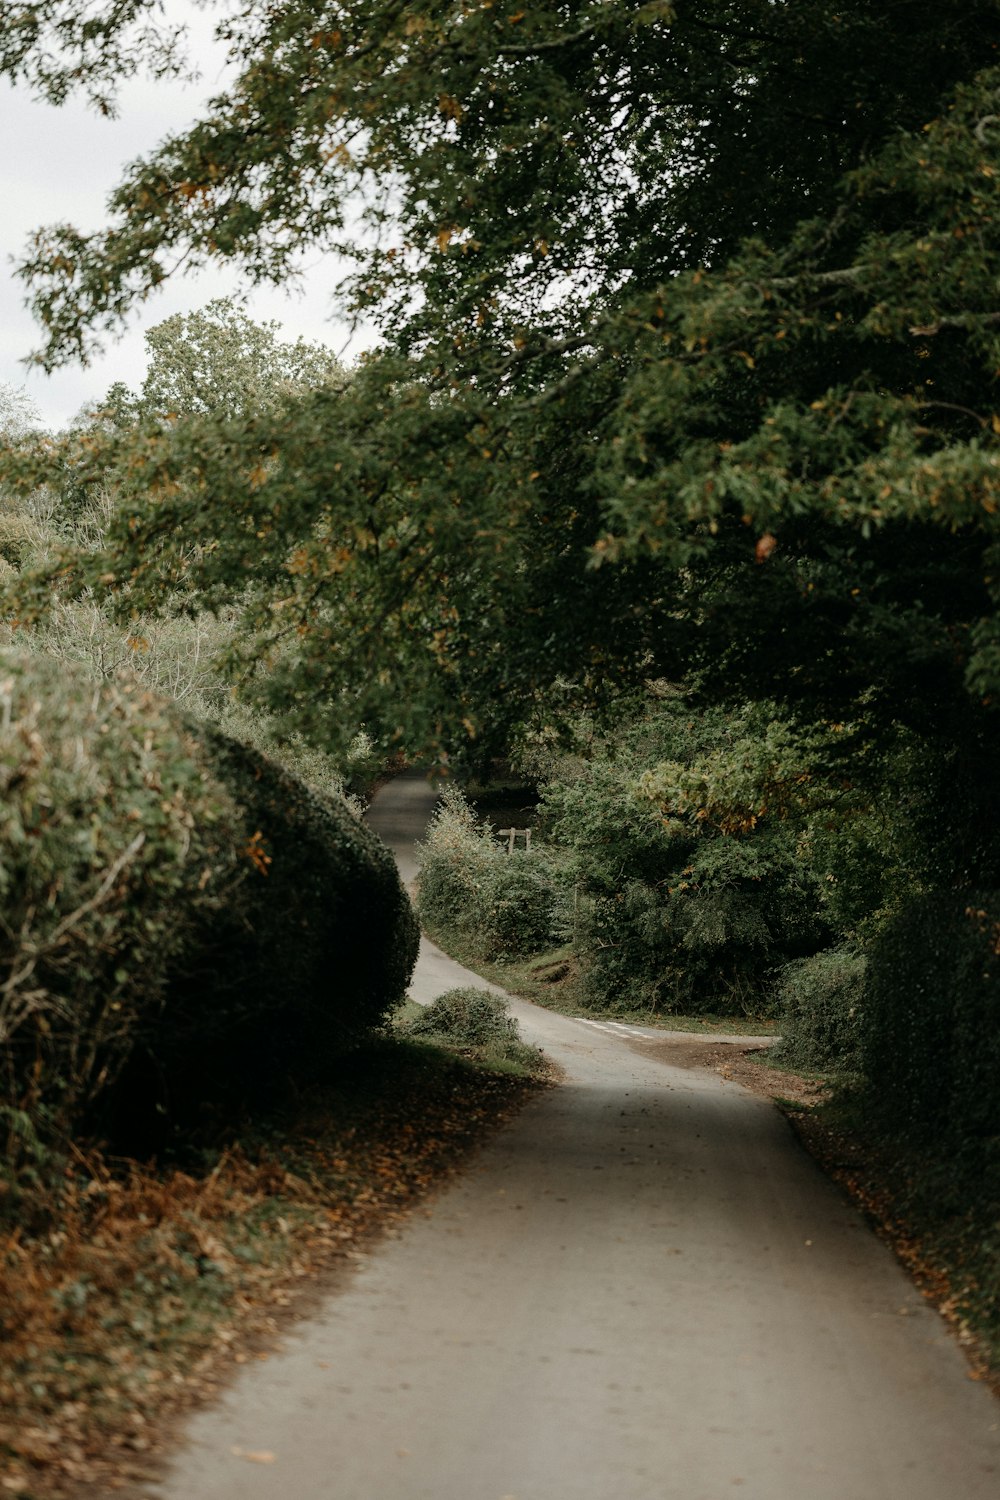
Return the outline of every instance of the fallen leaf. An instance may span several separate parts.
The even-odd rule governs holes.
[[[266,1450],[245,1450],[235,1445],[231,1450],[232,1455],[250,1462],[261,1464],[273,1464],[276,1460],[276,1456],[273,1452]]]

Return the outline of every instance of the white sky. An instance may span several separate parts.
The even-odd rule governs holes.
[[[213,298],[238,294],[243,290],[225,265],[172,281],[137,310],[126,334],[86,368],[67,366],[50,377],[19,363],[40,341],[38,329],[25,307],[26,287],[14,277],[12,259],[23,255],[30,232],[44,224],[67,220],[83,231],[97,230],[105,221],[105,200],[118,181],[122,166],[195,118],[200,100],[220,90],[226,57],[211,35],[212,21],[186,0],[165,0],[169,19],[189,21],[192,35],[191,52],[203,75],[194,85],[136,79],[122,87],[118,118],[107,121],[75,99],[58,109],[32,100],[28,93],[0,81],[0,353],[0,382],[25,388],[40,411],[45,426],[62,427],[87,402],[99,399],[116,379],[138,387],[146,370],[142,332],[174,313],[195,310]],[[329,319],[336,266],[317,257],[300,287],[289,295],[278,289],[258,289],[246,303],[250,317],[280,320],[286,336],[328,343],[340,353],[358,352],[361,340],[345,349],[348,330]]]

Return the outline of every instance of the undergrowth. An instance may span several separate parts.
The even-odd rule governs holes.
[[[314,1275],[344,1267],[360,1244],[394,1220],[447,1173],[472,1145],[516,1108],[535,1084],[425,1046],[387,1039],[353,1055],[332,1084],[246,1128],[223,1145],[155,1166],[79,1151],[68,1165],[50,1221],[32,1231],[8,1225],[0,1234],[0,1481],[4,1494],[35,1500],[62,1493],[72,1482],[113,1484],[145,1476],[165,1419],[214,1387],[232,1365],[257,1356],[283,1314],[315,1284]]]

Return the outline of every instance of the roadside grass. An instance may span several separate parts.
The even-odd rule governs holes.
[[[427,1045],[441,1047],[477,1066],[518,1078],[554,1081],[558,1071],[541,1050],[523,1041],[504,1001],[491,992],[473,987],[449,990],[429,1006],[421,1006],[409,1001],[394,1019],[397,1035]]]
[[[688,1016],[651,1012],[641,1008],[596,1008],[590,997],[584,1001],[580,960],[572,945],[566,944],[526,958],[491,961],[484,958],[473,936],[424,923],[424,929],[436,944],[449,956],[483,978],[504,988],[516,996],[558,1013],[616,1020],[667,1030],[687,1031],[700,1034],[724,1033],[769,1036],[778,1034],[775,1019],[749,1016],[701,1014]]]
[[[113,1488],[148,1477],[171,1417],[214,1390],[236,1366],[266,1354],[279,1325],[349,1267],[364,1247],[446,1179],[468,1153],[542,1085],[539,1075],[470,1060],[443,1048],[386,1036],[348,1058],[328,1086],[244,1125],[210,1147],[189,1147],[172,1161],[143,1164],[82,1148],[70,1159],[56,1195],[30,1228],[0,1219],[0,1484],[3,1494],[34,1500],[67,1493],[80,1483]]]

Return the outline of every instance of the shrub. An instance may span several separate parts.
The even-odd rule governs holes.
[[[477,817],[456,785],[446,784],[430,822],[425,840],[418,848],[420,868],[419,885],[419,908],[422,920],[429,926],[469,931],[477,925],[481,886],[498,848],[488,829]]]
[[[260,755],[178,715],[165,701],[127,681],[94,683],[41,656],[0,656],[0,1108],[14,1161],[24,1158],[23,1143],[62,1140],[100,1100],[107,1118],[127,1133],[138,1115],[176,1111],[198,1099],[250,1098],[275,1082],[312,1075],[381,1020],[405,989],[417,947],[416,923],[388,851],[347,809],[321,799]]]
[[[8,1119],[19,1111],[47,1133],[63,1131],[118,1073],[133,1044],[139,1017],[165,1004],[170,976],[195,931],[212,921],[239,881],[242,824],[236,804],[214,779],[191,732],[154,696],[124,683],[95,684],[43,658],[6,653],[0,661],[0,1066]]]
[[[550,943],[558,928],[565,901],[565,884],[550,855],[541,848],[509,854],[469,806],[461,792],[454,786],[446,787],[420,851],[419,905],[422,919],[431,927],[468,934],[486,959],[511,958],[540,951]]]
[[[518,1024],[509,1014],[504,998],[488,991],[472,987],[463,987],[446,992],[425,1008],[403,1028],[405,1034],[440,1043],[489,1066],[518,1073],[541,1074],[545,1072],[545,1061],[540,1051],[520,1040]]]
[[[506,1003],[502,997],[491,992],[473,987],[462,987],[447,991],[427,1006],[406,1027],[411,1034],[444,1038],[456,1044],[474,1047],[519,1040],[517,1022],[509,1014]]]
[[[292,1077],[299,1083],[321,1076],[331,1060],[378,1026],[404,994],[415,961],[419,935],[415,914],[403,889],[390,851],[343,803],[322,797],[254,750],[205,727],[199,733],[211,768],[238,805],[243,819],[247,874],[230,902],[207,923],[186,964],[177,970],[169,1005],[150,1040],[150,1051],[166,1071],[168,1086],[189,1096],[224,1093],[250,1099]]]
[[[477,920],[484,944],[485,956],[490,959],[514,958],[543,950],[553,939],[557,901],[557,891],[554,871],[542,851],[504,853],[501,848],[493,855],[479,882]]]
[[[862,1057],[875,1108],[890,1125],[918,1134],[931,1132],[960,1148],[984,1137],[1000,1137],[1000,891],[935,892],[910,901],[892,918],[872,945],[862,1033]]]
[[[794,1065],[810,1069],[854,1072],[860,1069],[866,963],[865,955],[857,947],[841,945],[787,965],[782,972],[778,985],[779,1021],[782,1039],[775,1051],[777,1057]]]

